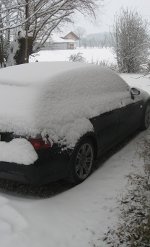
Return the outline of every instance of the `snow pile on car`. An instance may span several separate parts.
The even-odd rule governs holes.
[[[9,162],[20,164],[27,165],[33,164],[38,158],[37,154],[34,149],[32,145],[25,139],[21,138],[18,138],[14,139],[8,143],[6,142],[0,142],[0,161]]]
[[[35,136],[40,133],[44,138],[47,133],[53,142],[58,142],[67,146],[68,147],[74,147],[78,139],[84,134],[89,131],[93,131],[93,127],[89,119],[100,114],[128,104],[131,100],[127,84],[113,72],[99,66],[79,63],[59,62],[45,62],[41,63],[33,63],[5,68],[0,70],[0,132],[7,131],[22,135]]]

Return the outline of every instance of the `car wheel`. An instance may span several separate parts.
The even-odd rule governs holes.
[[[94,161],[94,148],[93,144],[91,140],[87,138],[85,138],[85,139],[79,142],[76,147],[73,153],[71,160],[71,168],[69,180],[73,183],[76,184],[80,183],[86,179],[90,174],[91,173]]]
[[[146,108],[145,109],[143,121],[142,125],[142,129],[145,130],[149,128],[150,124],[150,104],[147,104]]]

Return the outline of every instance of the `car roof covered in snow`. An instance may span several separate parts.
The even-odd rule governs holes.
[[[44,86],[45,84],[50,85],[57,81],[57,84],[62,83],[63,80],[70,85],[78,83],[79,84],[86,83],[87,81],[92,83],[95,81],[100,82],[101,86],[101,90],[106,89],[111,89],[119,90],[120,87],[124,88],[126,83],[120,83],[124,81],[120,77],[110,70],[102,67],[90,64],[79,63],[69,62],[38,62],[34,63],[13,66],[5,68],[0,70],[0,84],[14,85],[23,86]]]
[[[86,65],[84,64],[79,63],[59,62],[35,62],[37,63],[32,63],[17,65],[4,68],[0,70],[0,84],[27,86],[28,85],[40,85],[48,82],[53,78],[63,73],[71,70],[75,70],[82,67],[86,67]]]

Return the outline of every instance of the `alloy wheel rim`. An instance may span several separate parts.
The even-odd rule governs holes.
[[[86,178],[90,174],[93,162],[93,156],[94,158],[93,150],[92,146],[88,143],[86,143],[82,145],[78,151],[76,158],[75,169],[75,171],[78,177],[82,180]]]

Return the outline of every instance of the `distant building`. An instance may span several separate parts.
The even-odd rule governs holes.
[[[79,37],[73,32],[71,32],[67,34],[63,39],[67,39],[65,40],[70,39],[71,39],[75,41],[79,41]]]
[[[78,47],[79,38],[75,33],[71,32],[66,35],[67,36],[62,37],[58,37],[54,35],[51,37],[51,41],[50,42],[46,42],[43,48],[45,50],[61,50],[76,49],[77,45]]]

